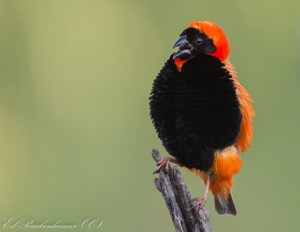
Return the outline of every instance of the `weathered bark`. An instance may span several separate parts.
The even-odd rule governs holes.
[[[169,167],[168,174],[166,171],[164,166],[159,172],[159,177],[154,180],[156,187],[161,193],[169,210],[176,232],[210,232],[210,214],[207,210],[203,208],[199,210],[193,205],[194,199],[192,199],[191,195],[185,183],[177,166]],[[152,152],[153,159],[157,162],[159,162],[161,158],[159,151],[154,149]]]

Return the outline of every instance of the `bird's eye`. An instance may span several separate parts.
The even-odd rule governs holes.
[[[203,39],[201,38],[197,38],[195,41],[195,42],[197,45],[201,45],[203,43]]]

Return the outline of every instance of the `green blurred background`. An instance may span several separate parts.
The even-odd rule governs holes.
[[[239,213],[238,217],[218,216],[213,209],[213,198],[209,196],[207,207],[212,214],[211,223],[213,231],[231,232],[244,231],[300,231],[299,218],[300,194],[299,177],[300,151],[299,147],[300,113],[300,79],[299,72],[300,30],[299,1],[241,1],[237,0],[221,1],[150,1],[42,0],[0,0],[0,11],[0,163],[0,231],[30,231],[3,228],[3,220],[9,216],[16,219],[31,218],[36,222],[61,220],[66,223],[79,225],[87,217],[101,218],[104,222],[98,230],[77,228],[71,231],[175,231],[160,193],[154,188],[152,172],[155,166],[150,154],[152,147],[159,148],[162,153],[166,153],[157,137],[149,119],[148,98],[153,80],[167,58],[173,52],[171,48],[180,33],[191,22],[197,20],[212,20],[222,27],[231,41],[231,60],[236,67],[240,77],[240,81],[252,94],[257,115],[254,121],[255,135],[252,147],[243,157],[245,167],[235,179],[234,194]],[[185,179],[194,197],[202,195],[204,187],[200,179],[182,169]],[[48,231],[43,229],[33,231]]]

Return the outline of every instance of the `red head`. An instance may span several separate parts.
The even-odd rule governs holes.
[[[230,50],[229,42],[226,36],[221,28],[217,25],[212,22],[208,21],[200,21],[191,23],[187,29],[183,31],[179,38],[173,47],[179,47],[179,49],[174,55],[175,62],[179,68],[189,59],[202,53],[214,56],[218,58],[222,63],[228,58]]]

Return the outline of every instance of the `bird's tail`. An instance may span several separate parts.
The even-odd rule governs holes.
[[[221,215],[227,214],[235,216],[236,214],[237,216],[237,211],[235,205],[232,195],[229,189],[228,190],[228,194],[227,199],[223,197],[219,194],[215,196],[214,197],[215,210]]]
[[[233,215],[237,215],[237,212],[233,198],[231,194],[231,190],[233,185],[233,176],[238,173],[242,165],[242,160],[239,155],[235,147],[231,146],[220,151],[216,151],[215,153],[213,165],[210,172],[203,172],[198,169],[190,169],[190,171],[197,175],[199,175],[206,185],[208,181],[208,177],[210,174],[210,181],[209,188],[214,195],[215,209],[218,213],[222,215],[226,214]]]

